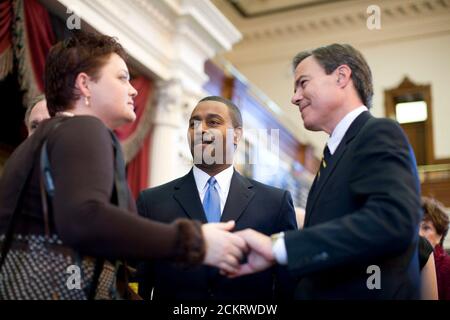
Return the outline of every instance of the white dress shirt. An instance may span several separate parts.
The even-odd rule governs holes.
[[[229,191],[234,170],[233,166],[231,166],[214,176],[216,180],[216,187],[218,191],[220,199],[221,215],[223,212],[224,208]],[[193,166],[193,173],[198,192],[203,205],[204,198],[208,187],[208,181],[210,177],[207,173],[198,168],[199,167]]]
[[[328,147],[330,151],[331,155],[333,155],[343,138],[348,129],[355,119],[364,111],[368,111],[367,107],[363,105],[353,110],[346,115],[337,125],[331,134],[327,142]]]
[[[337,125],[331,134],[327,142],[328,147],[330,151],[331,155],[333,155],[343,138],[348,129],[355,119],[363,112],[368,110],[367,106],[362,105],[348,113]],[[284,238],[284,232],[283,236],[277,239],[273,245],[272,251],[277,262],[282,265],[286,265],[288,263],[287,252],[285,243]]]

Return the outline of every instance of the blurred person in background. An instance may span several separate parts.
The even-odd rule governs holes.
[[[424,211],[424,216],[420,226],[420,235],[426,238],[434,249],[434,256],[436,269],[437,281],[439,300],[450,300],[450,257],[444,249],[443,244],[449,228],[449,217],[445,210],[444,205],[436,199],[428,197],[422,197],[422,207]]]
[[[31,101],[26,110],[24,120],[28,133],[28,137],[32,135],[42,121],[50,118],[49,112],[48,112],[46,100],[44,95],[39,95]]]

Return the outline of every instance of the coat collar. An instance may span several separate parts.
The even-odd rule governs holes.
[[[320,182],[316,177],[311,188],[307,203],[306,209],[305,222],[305,227],[309,224],[310,216],[321,193],[328,180],[333,173],[337,165],[342,157],[345,153],[347,149],[348,144],[353,140],[360,130],[369,119],[372,118],[371,114],[366,111],[360,114],[353,122],[348,129],[338,147],[332,157],[332,161],[329,163],[329,167],[320,178]]]

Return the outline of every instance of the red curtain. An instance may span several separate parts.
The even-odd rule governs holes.
[[[153,89],[152,82],[146,78],[141,76],[131,81],[131,84],[135,87],[138,92],[138,95],[135,99],[135,110],[137,118],[134,122],[123,126],[116,130],[116,134],[121,142],[126,143],[138,130],[143,125],[149,125],[142,122],[149,120],[145,115],[148,111],[148,102],[150,101]],[[127,179],[131,190],[136,200],[138,198],[139,192],[148,186],[149,172],[150,130],[146,130],[146,135],[139,150],[132,160],[128,162],[127,169]]]
[[[6,76],[12,69],[12,40],[11,31],[13,16],[13,10],[11,1],[0,2],[0,80],[6,77]]]
[[[24,3],[24,8],[27,38],[29,47],[31,54],[32,65],[38,89],[42,92],[44,91],[44,84],[43,79],[45,64],[45,60],[50,48],[55,42],[55,37],[52,28],[47,10],[36,0],[26,0]]]
[[[50,48],[55,42],[55,37],[47,10],[36,0],[18,0],[17,10],[13,8],[13,1],[0,2],[0,54],[11,46],[11,24],[14,23],[17,37],[13,44],[17,47],[16,53],[19,64],[19,80],[22,89],[26,91],[26,99],[32,99],[36,94],[44,92],[44,83],[43,79],[46,57]],[[135,122],[115,130],[123,145],[131,145],[134,155],[128,155],[132,159],[128,162],[127,171],[128,181],[133,194],[136,199],[141,190],[147,187],[149,175],[150,126],[148,116],[149,111],[147,106],[150,100],[153,89],[151,81],[144,77],[139,77],[132,80],[132,85],[137,89],[139,93],[135,100],[137,118]]]
[[[0,2],[0,54],[2,54],[7,48],[11,47],[12,40],[11,37],[11,25],[13,12],[12,9],[12,5],[11,1],[6,1],[4,2]]]
[[[127,179],[132,193],[135,199],[137,199],[140,192],[144,189],[148,187],[149,171],[149,163],[150,141],[150,134],[148,134],[144,141],[140,150],[133,159],[127,166]]]

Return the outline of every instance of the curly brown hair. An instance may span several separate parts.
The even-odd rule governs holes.
[[[100,70],[107,62],[112,53],[118,54],[122,59],[126,60],[126,54],[123,48],[114,37],[80,31],[75,31],[72,37],[57,43],[51,48],[47,57],[45,69],[45,95],[47,99],[47,107],[50,115],[53,116],[58,112],[67,110],[72,108],[75,101],[79,99],[81,93],[75,87],[75,82],[78,75],[82,72],[86,73],[95,80],[98,80]]]
[[[437,200],[433,198],[427,197],[422,197],[421,201],[422,203],[422,207],[424,211],[424,215],[423,220],[426,221],[431,222],[435,228],[438,235],[442,236],[440,243],[442,245],[444,241],[448,231],[449,227],[449,217],[445,210],[445,208],[443,204]]]

